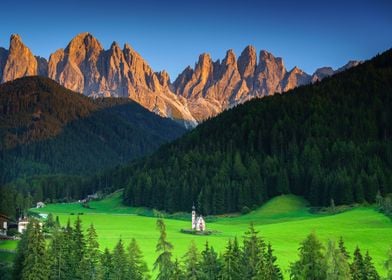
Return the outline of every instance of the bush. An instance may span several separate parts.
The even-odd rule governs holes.
[[[242,214],[246,214],[250,212],[251,212],[250,208],[246,206],[244,206],[243,208],[242,206],[241,212]]]

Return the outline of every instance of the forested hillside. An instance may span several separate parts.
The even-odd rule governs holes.
[[[312,85],[300,87],[287,93],[248,102],[207,121],[172,144],[166,145],[146,160],[128,167],[122,175],[122,181],[128,180],[123,201],[132,206],[147,206],[170,211],[188,210],[194,201],[204,214],[231,212],[253,207],[274,196],[284,193],[303,195],[314,205],[330,205],[332,198],[336,204],[348,204],[356,202],[373,202],[378,190],[383,194],[392,191],[392,49],[363,64]]]
[[[171,120],[160,117],[128,99],[92,99],[68,90],[49,79],[40,77],[28,77],[0,85],[0,201],[2,205],[0,212],[13,215],[15,203],[17,197],[27,201],[20,204],[26,205],[33,201],[45,199],[48,195],[52,199],[75,198],[85,194],[88,190],[83,189],[82,182],[89,176],[106,169],[111,169],[120,164],[124,164],[133,159],[150,154],[161,145],[182,135],[186,131],[183,127]],[[98,183],[97,188],[101,187]]]

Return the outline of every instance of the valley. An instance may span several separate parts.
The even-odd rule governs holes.
[[[383,263],[386,259],[388,249],[392,242],[392,223],[390,219],[377,211],[374,206],[359,206],[335,215],[327,214],[315,214],[311,213],[307,202],[302,198],[291,195],[285,195],[274,198],[261,207],[245,215],[207,218],[207,228],[220,232],[209,236],[194,236],[180,233],[181,228],[190,228],[190,214],[182,214],[181,219],[165,218],[168,240],[174,244],[173,256],[181,260],[191,241],[195,241],[199,250],[202,250],[206,241],[219,252],[223,252],[228,240],[236,236],[241,240],[251,221],[255,224],[255,228],[267,242],[271,242],[279,265],[287,279],[289,264],[298,258],[297,250],[301,241],[313,231],[324,244],[330,239],[338,241],[339,237],[343,237],[348,250],[351,254],[358,245],[362,252],[369,251],[380,274],[385,275]],[[39,213],[52,213],[60,218],[60,222],[64,226],[69,218],[74,223],[78,213],[84,213],[80,216],[85,230],[92,222],[97,231],[101,251],[106,247],[112,249],[121,237],[127,246],[132,238],[136,239],[142,250],[146,261],[150,270],[156,258],[155,247],[159,234],[155,227],[156,219],[153,212],[147,209],[127,207],[121,203],[121,192],[117,192],[102,200],[89,203],[91,209],[85,208],[79,203],[49,204],[45,208],[37,209],[32,208],[30,212]],[[0,249],[11,247],[10,243],[1,242]]]

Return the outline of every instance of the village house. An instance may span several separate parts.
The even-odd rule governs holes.
[[[195,207],[193,204],[192,211],[192,230],[199,231],[205,231],[206,227],[206,224],[204,218],[203,219],[202,215],[198,216],[196,216],[196,212]]]

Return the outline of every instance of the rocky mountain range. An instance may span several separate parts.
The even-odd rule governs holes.
[[[209,54],[203,53],[193,68],[188,66],[172,83],[167,71],[154,72],[148,64],[130,45],[126,44],[122,48],[114,41],[108,51],[104,49],[98,40],[89,33],[81,33],[71,40],[66,49],[60,49],[51,54],[49,60],[34,55],[17,34],[11,36],[9,49],[0,48],[0,79],[2,83],[26,76],[39,75],[49,77],[67,88],[91,97],[126,97],[134,100],[149,110],[154,112],[161,116],[168,117],[181,122],[188,126],[193,126],[202,121],[238,104],[254,98],[281,93],[299,86],[315,82],[351,67],[358,65],[359,61],[352,61],[335,71],[331,67],[318,68],[312,76],[296,67],[289,71],[285,68],[282,58],[274,56],[263,49],[257,58],[256,49],[252,46],[246,47],[240,55],[238,59],[232,50],[228,50],[224,59],[213,61]]]

